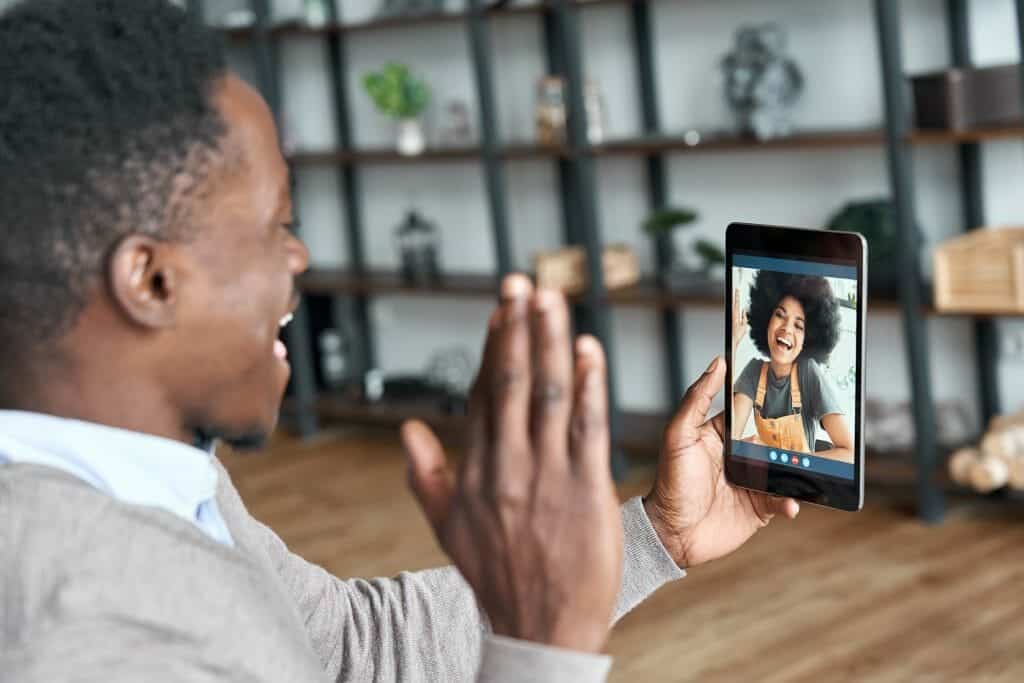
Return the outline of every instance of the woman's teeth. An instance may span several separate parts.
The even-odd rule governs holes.
[[[780,346],[784,346],[788,350],[792,350],[792,344],[783,338],[780,337],[775,340]]]
[[[292,321],[294,317],[292,313],[288,313],[280,319],[279,323],[279,327],[282,328],[286,327]]]

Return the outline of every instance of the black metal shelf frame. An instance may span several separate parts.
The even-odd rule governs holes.
[[[911,151],[905,142],[910,112],[904,77],[900,33],[899,3],[891,0],[874,0],[878,30],[886,125],[886,144],[893,199],[899,230],[899,290],[903,309],[904,335],[913,396],[912,411],[914,424],[919,514],[927,521],[938,521],[944,513],[942,495],[935,481],[936,451],[934,408],[930,378],[928,334],[926,321],[918,313],[921,306],[919,286],[921,280]]]
[[[900,300],[913,401],[916,438],[915,462],[920,516],[932,522],[942,519],[944,503],[935,475],[938,461],[929,366],[928,332],[922,302],[911,143],[931,141],[928,136],[911,136],[900,40],[899,0],[873,0],[884,94],[886,128],[884,138],[894,204],[900,229]],[[577,326],[600,337],[612,359],[614,349],[601,264],[601,235],[596,200],[595,155],[617,152],[589,145],[583,100],[583,58],[578,13],[592,3],[569,0],[546,0],[530,12],[542,17],[549,72],[566,77],[569,113],[568,154],[551,156],[558,165],[565,242],[584,245],[591,288],[574,311]],[[468,0],[468,9],[454,18],[464,21],[477,92],[481,141],[479,156],[485,179],[498,275],[512,270],[502,149],[495,105],[489,20],[507,13],[486,9],[483,0]],[[361,191],[350,122],[347,77],[346,30],[323,31],[329,42],[331,75],[342,157],[337,160],[341,173],[352,270],[365,272]],[[655,140],[663,132],[658,112],[651,16],[654,0],[621,1],[631,20],[644,137]],[[295,373],[293,383],[301,434],[316,431],[316,389],[312,347],[304,309],[288,330]],[[986,420],[999,411],[997,326],[991,318],[974,318],[981,407]],[[958,144],[964,227],[971,230],[984,224],[981,155],[977,136],[952,139]],[[264,91],[276,116],[280,109],[276,56],[267,0],[249,0],[259,22],[252,33]],[[673,403],[682,394],[684,361],[680,315],[673,306],[660,312],[668,372],[666,388]],[[669,201],[665,155],[678,150],[651,145],[637,151],[645,160],[650,208],[663,208]],[[970,65],[966,0],[947,0],[946,9],[954,66]],[[366,292],[353,293],[366,366],[374,363],[374,347]],[[1024,0],[1015,0],[1021,56],[1024,61]],[[668,242],[662,239],[656,246],[656,263],[664,266],[670,255]],[[620,414],[612,381],[610,403],[614,432],[619,429]],[[188,0],[188,10],[201,15],[201,0]],[[345,27],[332,4],[331,26]],[[619,472],[626,466],[623,459],[614,465]]]
[[[977,318],[974,322],[975,352],[979,378],[979,397],[982,419],[986,423],[999,412],[1001,403],[998,372],[999,346],[996,321],[988,318]],[[985,225],[982,160],[980,142],[958,144],[958,157],[961,186],[961,200],[964,230],[973,230]],[[953,67],[970,67],[972,62],[969,34],[968,0],[947,0],[947,11]],[[1019,0],[1017,6],[1019,11],[1024,4],[1024,0]]]

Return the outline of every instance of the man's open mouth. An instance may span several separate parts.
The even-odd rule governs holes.
[[[781,337],[776,337],[776,343],[781,346],[782,346],[788,350],[792,350],[793,344],[789,341]]]
[[[275,339],[273,351],[275,357],[282,361],[286,361],[288,355],[286,345],[279,339]],[[292,313],[288,313],[279,320],[279,329],[283,329],[290,323],[291,323],[294,317]]]

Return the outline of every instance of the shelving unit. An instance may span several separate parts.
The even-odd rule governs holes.
[[[298,280],[302,291],[308,294],[329,296],[338,295],[391,295],[462,298],[491,298],[498,287],[499,278],[475,273],[447,272],[436,282],[413,285],[407,283],[398,271],[371,270],[360,273],[347,268],[312,268]],[[674,310],[684,307],[704,307],[719,309],[725,304],[724,294],[716,285],[688,291],[670,291],[661,287],[649,277],[632,286],[606,291],[604,301],[613,306]],[[900,310],[901,304],[899,298],[877,297],[871,299],[870,312],[892,312]],[[923,303],[920,309],[921,315],[951,317],[963,317],[967,314],[936,312],[930,303]],[[931,300],[930,292],[926,288],[921,296],[926,302]],[[582,299],[577,295],[570,300],[578,304]]]
[[[301,36],[325,38],[330,48],[330,76],[340,133],[338,149],[292,151],[289,161],[298,166],[333,164],[340,168],[351,262],[347,268],[314,268],[299,281],[308,296],[330,298],[344,295],[354,300],[364,367],[374,367],[374,339],[367,310],[369,297],[394,294],[437,297],[493,298],[501,276],[511,270],[504,164],[520,160],[549,160],[557,165],[565,242],[584,245],[592,288],[573,303],[579,329],[596,333],[608,347],[613,347],[607,310],[610,306],[641,307],[659,311],[665,347],[667,395],[673,405],[682,392],[683,345],[679,312],[683,308],[721,308],[725,300],[721,291],[670,292],[647,280],[627,289],[605,292],[600,264],[601,232],[594,196],[596,160],[612,156],[645,160],[650,208],[664,207],[668,201],[667,157],[676,155],[882,147],[886,152],[902,247],[900,291],[896,298],[869,300],[869,310],[899,312],[904,324],[918,446],[914,452],[919,512],[926,520],[939,521],[945,504],[935,478],[941,460],[936,443],[929,374],[927,320],[935,314],[927,287],[922,286],[913,194],[912,148],[930,145],[955,145],[959,151],[965,227],[984,225],[978,143],[997,139],[1024,139],[1024,124],[963,132],[911,130],[900,43],[899,0],[874,0],[885,105],[884,129],[804,131],[782,139],[763,141],[701,131],[699,141],[684,131],[666,132],[658,115],[651,11],[654,0],[543,0],[535,4],[494,9],[484,7],[481,0],[467,0],[466,11],[384,18],[348,24],[333,13],[327,26],[316,28],[299,25],[270,26],[266,0],[249,0],[260,23],[254,28],[226,31],[230,38],[255,42],[266,94],[276,113],[279,107],[274,44],[280,37]],[[414,30],[444,24],[464,24],[478,99],[480,145],[432,149],[417,157],[405,157],[390,149],[358,149],[354,146],[349,111],[346,37],[357,33]],[[364,254],[360,167],[371,164],[434,164],[439,163],[480,163],[483,170],[497,265],[495,274],[446,274],[439,282],[427,287],[408,287],[396,272],[368,269]],[[502,144],[495,112],[490,21],[532,15],[542,22],[548,71],[567,78],[570,115],[568,145]],[[592,146],[587,142],[582,102],[582,48],[578,13],[598,4],[626,6],[632,32],[643,134]],[[312,346],[304,312],[289,329],[295,371],[290,409],[304,433],[316,429],[316,417],[391,425],[414,415],[441,426],[458,430],[461,418],[443,415],[430,404],[365,405],[349,397],[319,393],[315,387]],[[629,450],[657,448],[665,416],[620,411],[613,393],[611,400],[614,443]],[[977,363],[985,418],[999,409],[995,326],[989,317],[976,319]],[[970,63],[965,0],[947,0],[946,9],[955,66]],[[1024,55],[1024,0],[1015,1]],[[657,245],[657,262],[662,265],[669,254],[664,241]],[[621,472],[625,461],[620,458],[615,467]]]

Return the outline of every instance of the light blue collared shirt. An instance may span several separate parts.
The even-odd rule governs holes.
[[[159,508],[193,524],[209,537],[225,545],[234,546],[233,540],[216,503],[218,473],[212,462],[212,453],[173,440],[96,424],[37,413],[16,411],[0,411],[0,466],[9,462],[47,466],[62,470],[86,482],[98,490],[124,503]]]

